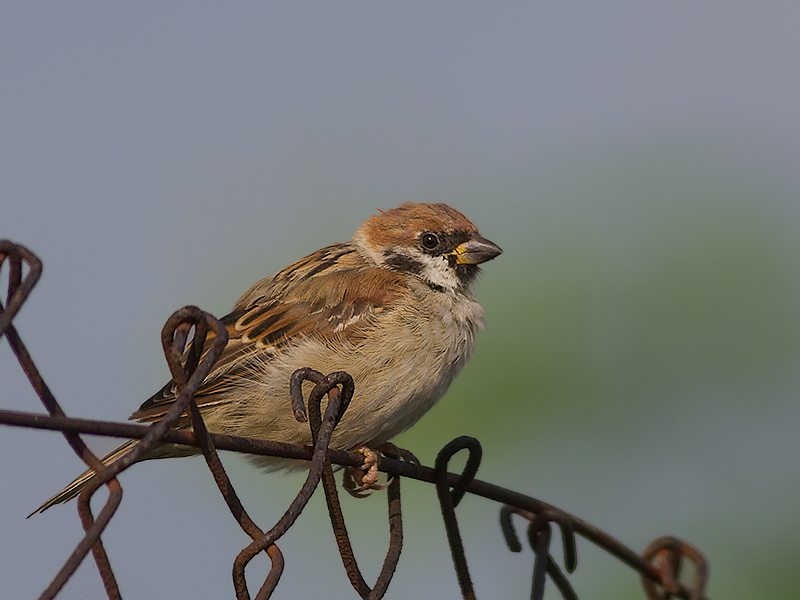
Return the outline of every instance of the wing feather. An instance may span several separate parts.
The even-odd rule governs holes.
[[[337,336],[356,341],[362,338],[380,312],[390,309],[392,302],[407,286],[405,276],[373,267],[346,245],[337,245],[322,250],[294,264],[272,277],[259,282],[241,298],[232,312],[221,320],[229,333],[229,342],[212,371],[194,395],[200,409],[228,402],[226,391],[240,383],[242,377],[254,377],[258,366],[280,354],[303,339],[314,336],[323,339]],[[143,404],[130,418],[142,421],[153,421],[163,416],[177,397],[174,383],[170,382]],[[203,349],[207,351],[215,337],[210,333]]]

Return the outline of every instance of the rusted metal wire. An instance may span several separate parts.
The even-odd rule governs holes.
[[[10,263],[8,290],[5,306],[0,305],[0,336],[5,335],[30,383],[51,415],[66,416],[39,372],[33,360],[12,323],[14,317],[37,283],[42,271],[42,263],[29,249],[2,239],[0,243],[0,268],[7,259]],[[116,583],[110,573],[110,565],[104,549],[99,541],[100,535],[118,507],[121,497],[121,488],[112,475],[108,476],[101,460],[92,453],[76,433],[64,432],[65,437],[72,448],[85,463],[103,477],[109,488],[109,498],[98,519],[82,518],[85,536],[40,598],[53,598],[63,586],[83,559],[90,548],[94,548],[94,556],[101,574],[105,575],[104,583],[109,598],[120,598]],[[82,504],[81,509],[82,517],[87,517]],[[22,274],[25,267],[28,271],[23,280]]]
[[[256,539],[238,555],[234,565],[234,579],[238,585],[244,586],[244,568],[249,561],[263,549],[267,549],[292,526],[309,501],[321,478],[328,445],[334,428],[341,418],[353,394],[352,377],[343,373],[335,373],[325,377],[318,373],[313,372],[318,378],[308,374],[312,370],[304,369],[293,373],[291,386],[294,406],[297,406],[296,391],[301,385],[303,379],[312,379],[317,383],[310,396],[312,435],[314,439],[314,450],[308,476],[302,488],[278,523],[267,533]],[[324,419],[320,416],[320,400],[327,393],[329,398]],[[273,590],[264,583],[256,598],[268,598]],[[342,383],[342,392],[337,386]]]
[[[550,522],[558,524],[561,529],[565,568],[570,574],[577,566],[577,558],[575,536],[569,515],[559,510],[545,510],[535,514],[505,504],[500,511],[500,525],[509,549],[513,552],[521,552],[522,546],[514,529],[512,521],[512,514],[521,515],[529,521],[528,534],[529,544],[535,555],[531,600],[540,600],[544,598],[545,578],[549,573],[565,600],[577,600],[577,596],[567,580],[549,553],[549,544],[551,536]]]
[[[665,536],[656,539],[649,544],[642,553],[644,558],[654,562],[661,573],[661,585],[663,592],[659,593],[654,582],[643,576],[642,583],[648,600],[668,600],[680,590],[679,576],[684,558],[694,563],[696,572],[691,593],[690,600],[698,600],[703,594],[708,577],[709,567],[706,557],[695,547],[680,539],[670,536]]]
[[[469,572],[462,540],[455,512],[455,508],[463,498],[468,485],[472,482],[477,471],[482,457],[482,449],[479,442],[474,438],[463,436],[448,443],[438,454],[435,465],[435,483],[453,560],[462,594],[465,600],[472,600],[476,598],[471,578]],[[449,482],[447,468],[449,461],[455,454],[464,449],[469,451],[467,462],[461,476],[453,483]]]
[[[248,562],[264,550],[272,565],[255,599],[269,599],[283,571],[283,557],[275,542],[293,525],[318,485],[322,483],[335,536],[348,577],[359,596],[376,600],[384,596],[397,565],[403,541],[399,477],[435,483],[458,580],[464,599],[476,598],[454,509],[468,492],[503,504],[500,513],[501,528],[511,551],[518,552],[523,548],[512,524],[512,514],[528,519],[528,539],[535,556],[531,598],[542,599],[547,574],[566,600],[578,598],[549,552],[552,522],[561,529],[565,571],[572,572],[577,565],[575,534],[589,540],[640,573],[648,600],[667,600],[673,596],[691,600],[702,600],[708,576],[708,562],[696,547],[672,537],[658,538],[640,555],[602,531],[572,515],[540,500],[475,479],[481,457],[481,445],[473,438],[463,437],[453,440],[440,451],[433,470],[386,450],[378,468],[393,477],[388,489],[390,542],[383,567],[373,588],[366,583],[356,563],[339,502],[331,464],[361,468],[365,457],[359,453],[328,449],[331,436],[355,391],[352,378],[342,371],[325,376],[309,369],[297,370],[290,383],[291,409],[298,422],[309,422],[313,447],[208,433],[193,396],[227,343],[227,331],[217,319],[195,307],[186,307],[171,315],[162,332],[162,346],[179,394],[163,419],[149,426],[67,417],[41,376],[12,322],[41,275],[42,263],[31,251],[6,240],[0,242],[0,268],[9,263],[8,293],[4,303],[0,301],[0,337],[6,336],[24,372],[47,409],[47,415],[0,410],[0,424],[61,431],[74,451],[96,473],[78,497],[78,512],[86,534],[39,598],[54,598],[91,549],[109,599],[122,598],[100,537],[121,502],[122,490],[116,477],[160,443],[198,446],[232,515],[252,541],[234,560],[232,573],[237,600],[250,599],[244,575]],[[281,519],[265,533],[248,515],[218,457],[217,449],[310,461],[309,476]],[[122,457],[107,466],[85,446],[81,433],[138,439]],[[683,558],[695,564],[696,575],[691,589],[678,580]],[[89,507],[93,494],[106,485],[110,496],[96,518]],[[447,472],[450,459],[463,449],[470,453],[462,474]],[[308,380],[316,384],[305,404],[302,393],[302,382]],[[191,429],[176,429],[177,422],[188,415]],[[203,352],[208,333],[213,333],[213,343]],[[320,404],[326,394],[329,399],[323,416]]]
[[[347,531],[339,500],[330,460],[324,456],[322,463],[322,482],[333,531],[347,575],[357,593],[364,599],[377,600],[384,596],[396,568],[402,546],[402,518],[400,498],[400,478],[396,476],[389,486],[388,496],[390,536],[390,546],[381,571],[373,588],[367,584],[358,566]],[[333,373],[325,377],[320,373],[306,367],[295,372],[291,378],[290,389],[295,416],[301,422],[308,420],[311,426],[312,438],[317,445],[321,427],[320,404],[321,396],[329,391],[337,391],[336,385],[342,384],[344,400],[333,425],[340,419],[354,391],[353,379],[349,374],[342,372]],[[307,413],[303,402],[301,385],[304,380],[309,380],[317,384],[310,394]],[[332,411],[333,398],[331,398],[326,409],[326,421]]]
[[[216,340],[222,340],[223,347],[227,340],[227,332],[220,322],[195,307],[188,307],[172,316],[162,334],[162,343],[167,361],[178,390],[182,391],[197,368],[209,327],[213,328]],[[249,516],[240,501],[220,460],[193,396],[189,405],[190,419],[198,444],[215,481],[232,514],[240,526],[254,541],[260,539],[265,535]],[[284,562],[282,554],[277,546],[273,543],[263,547],[271,561],[271,568],[257,597],[269,597],[279,580],[283,570]],[[238,600],[250,599],[243,573],[243,564],[240,572],[234,569],[234,586]],[[194,328],[194,338],[188,352],[183,351],[192,328]]]

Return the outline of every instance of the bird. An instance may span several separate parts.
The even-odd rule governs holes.
[[[445,203],[405,203],[367,218],[348,242],[326,246],[252,285],[222,320],[230,339],[222,354],[194,396],[209,432],[309,445],[312,441],[309,426],[295,420],[288,395],[291,373],[304,366],[322,372],[347,371],[354,379],[355,394],[331,438],[330,448],[349,450],[378,447],[412,426],[441,399],[473,353],[475,334],[485,327],[484,312],[472,291],[481,265],[501,255],[501,247],[480,235],[477,228],[465,215]],[[129,418],[146,424],[162,418],[178,395],[175,383],[171,381],[139,407]],[[35,514],[76,497],[94,473],[89,470],[30,514]],[[143,459],[196,455],[199,449],[162,443],[150,451]],[[301,461],[252,455],[251,460],[266,471],[296,468]],[[102,459],[108,465],[121,456],[137,441],[130,440]],[[189,427],[187,414],[178,426]]]

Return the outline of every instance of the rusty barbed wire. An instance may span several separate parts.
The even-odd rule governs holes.
[[[193,396],[227,344],[227,331],[215,317],[189,305],[175,312],[167,321],[162,332],[162,346],[179,395],[162,419],[150,425],[123,423],[67,417],[43,379],[12,322],[41,276],[42,262],[24,246],[0,240],[0,272],[8,262],[8,292],[4,303],[0,301],[0,337],[5,336],[29,381],[47,409],[47,415],[0,410],[0,424],[60,431],[76,453],[95,473],[78,497],[78,511],[84,531],[83,538],[39,598],[54,599],[91,550],[108,597],[115,600],[122,597],[100,537],[121,502],[122,490],[116,476],[142,458],[146,452],[161,442],[198,447],[234,519],[253,541],[235,557],[232,576],[237,600],[251,599],[243,573],[249,562],[263,550],[271,560],[271,567],[255,599],[269,599],[283,572],[284,558],[275,542],[291,528],[317,487],[322,484],[335,537],[348,578],[361,599],[382,599],[396,569],[403,541],[400,484],[401,476],[435,484],[459,584],[464,599],[476,598],[455,511],[467,492],[501,503],[500,516],[501,529],[511,552],[523,550],[511,519],[516,514],[528,520],[528,539],[535,556],[531,599],[543,599],[547,575],[567,600],[578,599],[574,591],[549,552],[552,522],[561,529],[565,569],[570,574],[577,566],[575,534],[588,540],[640,573],[648,600],[667,600],[673,596],[691,600],[705,600],[703,594],[708,578],[708,561],[696,547],[670,536],[656,539],[640,555],[599,529],[558,508],[531,497],[475,479],[482,455],[479,441],[463,436],[447,444],[438,454],[434,469],[420,465],[408,452],[383,448],[379,469],[392,477],[388,487],[389,548],[380,573],[372,589],[365,581],[356,562],[342,513],[331,464],[355,468],[364,467],[364,455],[327,448],[333,431],[355,393],[352,378],[342,371],[325,375],[309,369],[297,370],[290,381],[291,409],[298,422],[309,422],[313,445],[307,446],[208,433]],[[265,533],[246,512],[218,457],[217,449],[310,461],[309,473],[301,489],[279,521]],[[107,466],[87,448],[80,434],[91,434],[137,440],[119,459]],[[109,497],[96,518],[89,507],[93,494],[102,486],[108,487]],[[464,449],[470,454],[461,475],[446,471],[451,458]],[[691,589],[679,581],[682,558],[695,564],[695,576]],[[315,384],[305,404],[302,393],[302,382],[308,380]],[[189,428],[176,429],[177,424],[188,419]],[[324,416],[321,411],[321,399],[328,395]],[[208,351],[202,352],[206,339],[213,339]]]

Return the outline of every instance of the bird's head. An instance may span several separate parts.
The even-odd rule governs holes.
[[[479,271],[478,265],[494,258],[503,252],[500,247],[480,235],[476,226],[460,212],[445,204],[405,203],[398,207],[382,212],[369,218],[357,231],[353,241],[380,267],[416,276],[435,290],[452,292],[469,288]]]

